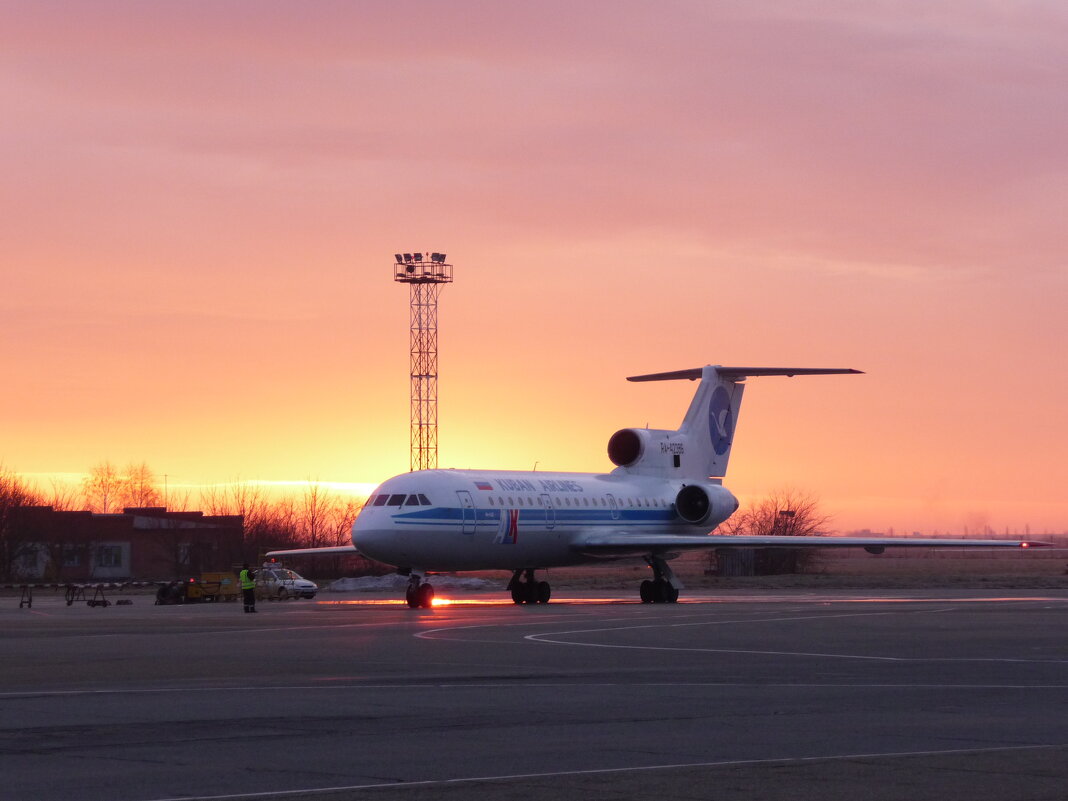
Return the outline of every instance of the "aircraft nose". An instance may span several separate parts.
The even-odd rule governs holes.
[[[393,538],[391,531],[370,524],[357,518],[352,527],[352,537],[353,545],[362,553],[369,557],[383,561],[390,561],[383,558],[390,549],[388,546]]]

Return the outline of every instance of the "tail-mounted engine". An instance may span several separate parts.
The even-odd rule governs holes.
[[[676,512],[683,521],[690,524],[715,526],[727,519],[738,507],[738,501],[730,492],[720,485],[716,484],[693,483],[683,486],[677,494],[675,502]]]
[[[645,453],[648,437],[643,435],[649,433],[640,429],[622,429],[613,434],[608,443],[608,454],[611,461],[618,466],[629,467],[637,464]]]
[[[686,452],[685,439],[676,431],[631,428],[618,430],[610,439],[608,445],[608,456],[615,465],[637,473],[661,475],[669,475],[680,468]]]

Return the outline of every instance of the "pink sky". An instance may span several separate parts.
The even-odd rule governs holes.
[[[83,471],[98,461],[145,461],[172,481],[195,483],[241,478],[375,482],[408,468],[407,292],[390,279],[394,251],[445,250],[457,271],[441,305],[441,466],[603,470],[610,433],[630,425],[675,426],[689,402],[690,384],[630,385],[624,375],[708,364],[855,366],[865,377],[752,381],[727,482],[744,500],[790,485],[820,494],[841,529],[1068,528],[1067,338],[1068,14],[1060,3],[370,2],[0,3],[0,148],[4,178],[0,202],[3,465],[28,473]]]

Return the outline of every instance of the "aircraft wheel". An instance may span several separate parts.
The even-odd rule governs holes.
[[[549,583],[545,581],[541,581],[536,584],[536,589],[537,603],[546,604],[549,602],[551,595],[551,588]]]
[[[667,584],[665,590],[665,599],[667,603],[677,603],[679,596],[679,590],[670,584]]]
[[[511,590],[511,597],[514,604],[519,605],[524,602],[524,585],[514,585]]]
[[[418,596],[418,590],[409,584],[406,590],[406,600],[409,607],[413,609],[419,607]]]
[[[417,589],[417,597],[418,605],[420,608],[427,609],[431,608],[433,604],[434,594],[433,586],[424,583]]]
[[[654,602],[654,582],[648,579],[642,581],[640,585],[639,592],[642,604],[646,604]]]

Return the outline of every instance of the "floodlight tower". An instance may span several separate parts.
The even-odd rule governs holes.
[[[410,471],[437,468],[438,435],[437,421],[438,338],[437,323],[438,298],[443,285],[453,281],[453,266],[446,263],[446,253],[395,253],[394,278],[396,282],[410,285]]]

